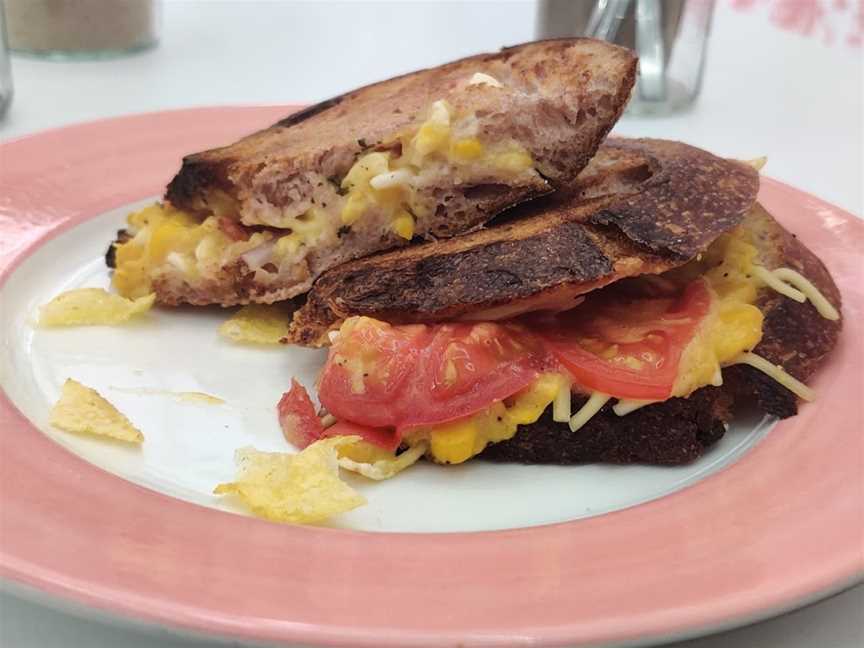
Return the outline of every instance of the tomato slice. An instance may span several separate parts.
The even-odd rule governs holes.
[[[513,325],[456,323],[452,324],[395,326],[367,318],[350,318],[343,326],[330,352],[319,383],[319,399],[336,418],[369,427],[395,429],[401,434],[407,429],[440,423],[474,414],[494,402],[508,397],[530,384],[537,375],[543,350],[521,327]]]
[[[323,425],[305,388],[292,378],[290,390],[285,392],[279,402],[277,408],[280,425],[284,436],[288,442],[302,449],[321,438],[324,431]]]
[[[651,297],[627,295],[619,291],[605,291],[589,296],[583,304],[570,311],[541,319],[535,318],[538,333],[543,339],[551,352],[571,375],[576,383],[586,388],[620,398],[647,400],[664,400],[671,396],[682,353],[711,307],[711,295],[705,281],[698,280],[690,283],[678,297]]]
[[[365,441],[389,451],[394,451],[399,447],[401,440],[400,436],[393,429],[381,428],[374,428],[360,425],[347,421],[337,421],[337,422],[324,430],[324,436],[330,437],[337,436],[360,436]]]
[[[705,282],[697,279],[677,295],[660,297],[621,289],[598,291],[577,307],[565,313],[525,318],[519,323],[456,323],[398,326],[363,317],[348,318],[330,351],[319,382],[319,400],[341,422],[318,435],[357,434],[380,447],[395,449],[405,431],[470,416],[528,386],[542,370],[554,367],[568,371],[579,386],[620,398],[663,400],[671,395],[683,351],[710,309],[711,294]]]

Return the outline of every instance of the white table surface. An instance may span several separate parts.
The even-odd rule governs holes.
[[[0,141],[76,122],[137,112],[203,105],[307,102],[323,99],[360,84],[461,56],[533,38],[536,8],[533,2],[233,2],[167,0],[165,8],[163,38],[158,49],[110,62],[60,63],[13,58],[15,98],[5,120],[0,121]],[[862,211],[862,149],[864,145],[862,90],[862,50],[844,42],[853,28],[851,13],[831,8],[857,4],[822,0],[828,21],[816,25],[809,35],[778,27],[771,16],[780,0],[750,3],[739,0],[718,0],[703,92],[698,105],[684,114],[652,119],[624,117],[616,133],[680,139],[726,156],[745,158],[768,155],[766,174],[816,194],[860,216]],[[717,648],[724,646],[771,648],[858,648],[864,645],[864,585],[805,609],[739,630],[677,644],[678,648]],[[145,631],[78,618],[2,593],[0,597],[0,647],[166,648],[199,645],[160,631]],[[818,0],[793,0],[792,4],[819,4]]]

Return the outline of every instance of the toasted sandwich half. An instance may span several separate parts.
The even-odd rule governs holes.
[[[468,319],[476,321],[508,319],[533,310],[566,309],[575,305],[583,294],[628,276],[662,273],[693,258],[720,235],[739,224],[754,203],[759,183],[755,169],[678,142],[659,140],[630,140],[613,138],[604,143],[592,161],[566,193],[525,204],[491,227],[463,236],[415,246],[346,263],[322,275],[308,295],[304,306],[295,314],[290,342],[313,346],[327,345],[327,332],[349,315],[362,315],[397,323]]]
[[[491,460],[564,464],[597,461],[678,464],[694,460],[723,435],[736,402],[779,417],[795,415],[798,401],[815,397],[804,383],[835,344],[841,327],[839,292],[822,262],[757,203],[758,175],[754,168],[678,143],[655,140],[610,140],[575,184],[571,197],[525,206],[483,231],[355,261],[321,275],[295,320],[294,341],[332,345],[316,389],[330,427],[317,419],[305,390],[295,384],[279,406],[284,431],[298,446],[325,435],[359,435],[366,441],[357,463],[391,465],[424,455],[440,463],[460,463],[477,456]]]
[[[108,264],[115,267],[114,284],[119,293],[132,297],[155,292],[159,304],[222,304],[271,303],[305,293],[320,273],[352,259],[408,244],[414,238],[444,238],[475,230],[506,208],[571,185],[621,114],[634,82],[636,59],[629,50],[591,39],[566,39],[530,43],[416,72],[356,90],[291,115],[274,125],[226,147],[189,155],[168,187],[164,202],[132,215],[108,253]]]

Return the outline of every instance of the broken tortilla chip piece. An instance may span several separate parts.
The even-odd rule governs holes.
[[[235,494],[257,515],[275,522],[316,523],[366,504],[366,499],[340,479],[337,458],[337,447],[355,441],[360,437],[335,437],[315,442],[297,454],[261,452],[251,447],[241,448],[235,454],[238,470],[236,481],[217,485],[214,494]]]
[[[81,288],[62,293],[40,308],[39,325],[46,327],[92,325],[116,325],[126,322],[134,316],[148,311],[154,303],[155,294],[151,294],[132,300],[106,291],[100,288]]]
[[[128,419],[96,391],[70,378],[66,380],[62,388],[61,397],[51,410],[50,421],[52,425],[68,432],[83,433],[106,437],[132,443],[141,443],[144,439],[143,434],[131,424]]]
[[[253,304],[242,308],[220,326],[219,331],[221,335],[239,343],[266,344],[279,344],[288,334],[291,316],[282,306]]]

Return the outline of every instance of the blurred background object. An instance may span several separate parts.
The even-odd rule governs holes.
[[[15,52],[48,58],[75,59],[112,58],[151,47],[158,42],[161,4],[160,0],[4,0],[10,46]]]
[[[701,88],[707,45],[715,1],[710,0],[542,0],[538,7],[537,38],[551,38],[573,36],[586,36],[603,39],[635,50],[641,58],[637,83],[628,110],[631,114],[663,114],[688,107],[697,97]]]
[[[0,120],[4,116],[8,107],[11,102],[13,93],[13,86],[6,32],[6,24],[3,5],[0,2]]]

